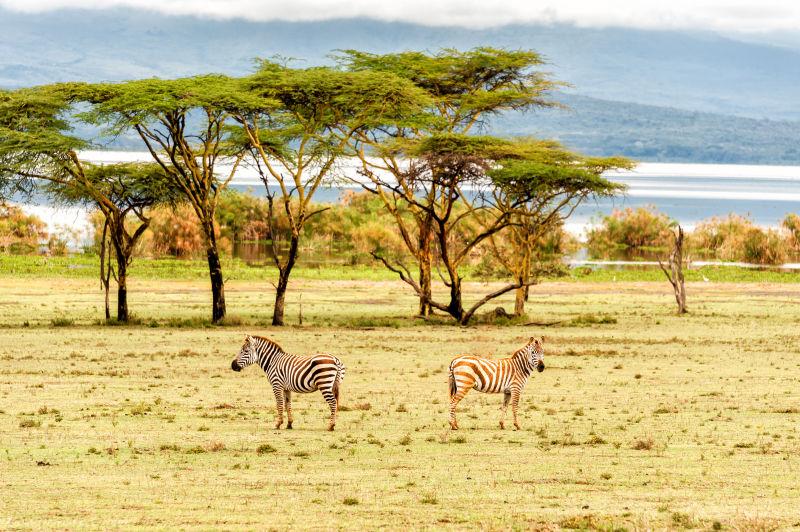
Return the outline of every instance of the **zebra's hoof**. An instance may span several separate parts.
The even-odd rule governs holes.
[[[458,430],[459,427],[458,426],[456,423],[450,423],[451,430]]]
[[[290,429],[294,428],[292,426],[292,422],[288,422],[286,428],[286,429]]]
[[[327,430],[332,432],[332,430],[333,432],[335,427],[334,425],[330,425]]]
[[[515,425],[514,425],[516,430],[521,430],[521,429],[520,425],[515,423]]]
[[[500,429],[503,430],[504,430],[505,427],[504,422],[501,421],[499,424]]]
[[[275,425],[275,429],[280,429],[282,425],[282,423],[276,423]]]

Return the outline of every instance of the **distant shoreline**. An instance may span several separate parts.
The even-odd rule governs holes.
[[[750,216],[755,224],[762,227],[777,227],[788,212],[800,212],[800,166],[666,163],[651,163],[643,162],[633,171],[607,172],[607,177],[628,187],[625,195],[614,198],[603,198],[585,202],[565,224],[566,230],[580,238],[600,217],[620,208],[634,208],[651,205],[675,219],[688,230],[692,230],[698,222],[716,216],[724,216],[731,212]],[[58,207],[41,203],[21,205],[25,211],[37,215],[47,223],[50,231],[57,230],[59,225],[68,227],[88,236],[88,210],[76,207]],[[96,164],[105,164],[123,162],[148,162],[152,160],[148,152],[119,151],[86,151],[79,154],[85,159]],[[263,184],[253,169],[243,167],[231,183],[231,188],[263,196]],[[358,190],[356,183],[343,186],[325,187],[317,192],[317,201],[327,203],[338,201],[342,190]],[[351,176],[355,174],[355,163],[344,162],[340,167],[340,173]]]

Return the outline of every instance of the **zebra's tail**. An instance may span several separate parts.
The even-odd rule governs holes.
[[[345,375],[346,369],[343,363],[336,357],[334,357],[335,362],[337,370],[337,373],[334,381],[332,390],[335,398],[338,402],[339,398],[340,384],[343,380]]]
[[[451,399],[456,393],[457,391],[456,383],[454,375],[452,363],[449,369],[449,394]]]

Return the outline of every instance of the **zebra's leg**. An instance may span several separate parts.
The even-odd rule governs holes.
[[[514,426],[518,431],[521,428],[518,421],[518,407],[520,399],[521,394],[521,390],[518,386],[511,389],[511,400],[513,419]]]
[[[449,420],[450,426],[452,430],[458,430],[458,425],[456,417],[456,409],[457,405],[466,395],[472,386],[464,385],[460,388],[456,387],[456,392],[451,396],[450,401],[450,413]]]
[[[284,395],[282,387],[274,384],[273,391],[275,396],[277,413],[275,428],[279,430],[283,422]]]
[[[511,392],[507,389],[504,393],[504,397],[503,404],[501,410],[501,419],[499,424],[501,429],[505,429],[504,423],[505,415],[506,417],[507,408],[511,398]]]
[[[292,414],[291,397],[291,390],[284,390],[285,403],[287,416],[287,424],[286,429],[292,429],[293,418]]]
[[[328,427],[328,431],[333,431],[336,423],[336,419],[338,408],[338,391],[332,387],[330,388],[321,390],[323,396],[329,406],[331,412]]]

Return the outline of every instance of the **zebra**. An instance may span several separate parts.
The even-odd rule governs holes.
[[[236,358],[231,362],[231,369],[238,372],[244,368],[257,362],[268,376],[275,396],[277,411],[275,428],[280,429],[283,423],[283,412],[285,404],[288,421],[286,428],[292,429],[293,419],[291,405],[291,392],[309,393],[319,389],[330,408],[329,431],[333,431],[335,427],[340,389],[345,373],[345,365],[334,355],[322,354],[304,357],[288,354],[276,343],[268,338],[248,335]]]
[[[504,422],[509,400],[512,405],[513,421],[516,429],[520,429],[517,417],[517,413],[520,396],[534,367],[539,372],[544,371],[543,350],[544,338],[539,339],[531,337],[527,344],[516,352],[509,358],[494,360],[477,356],[460,356],[451,361],[449,369],[449,382],[450,410],[449,421],[451,428],[455,430],[459,428],[456,419],[456,406],[472,388],[484,393],[504,393],[504,398],[500,423],[500,429],[506,428]]]

